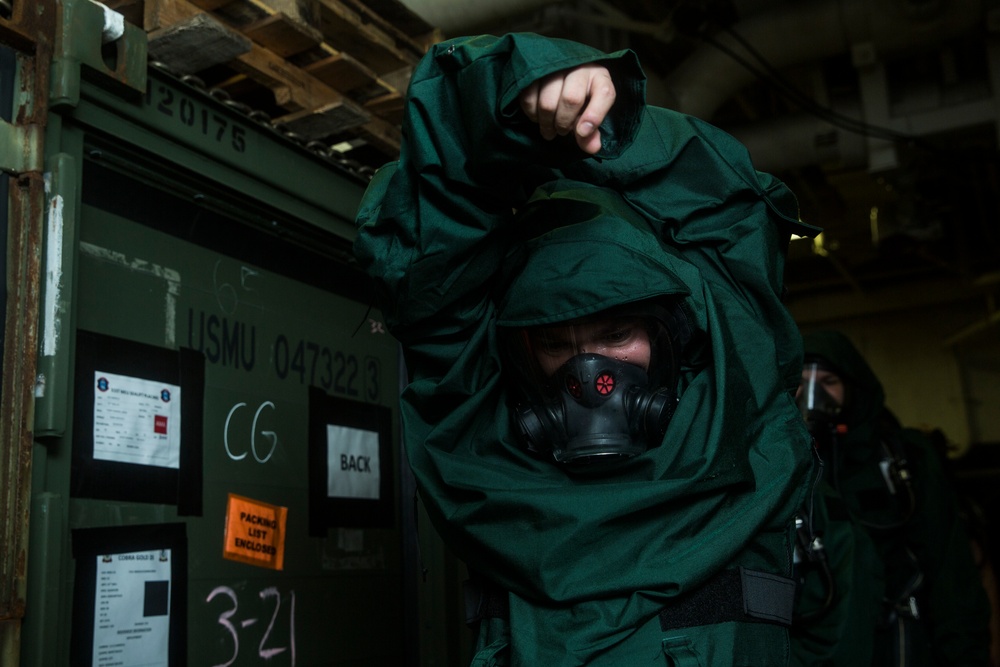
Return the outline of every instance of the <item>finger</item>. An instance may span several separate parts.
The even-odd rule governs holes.
[[[613,82],[609,73],[605,68],[601,67],[591,73],[591,77],[588,83],[588,101],[586,107],[580,114],[575,128],[578,138],[585,138],[590,136],[601,124],[607,116],[616,99],[616,93]]]
[[[616,93],[610,74],[606,68],[598,67],[590,73],[590,78],[588,84],[588,102],[586,108],[581,112],[575,128],[576,142],[581,149],[590,154],[595,154],[600,151],[602,144],[599,128],[607,116],[615,101]]]
[[[576,135],[576,141],[578,146],[587,153],[592,155],[598,153],[602,147],[602,142],[600,130],[594,130],[587,136]]]
[[[519,100],[521,108],[531,122],[537,122],[538,118],[537,111],[539,91],[539,86],[537,81],[530,84],[519,96]]]
[[[562,94],[563,84],[563,77],[559,72],[539,81],[539,89],[537,107],[537,120],[541,134],[546,140],[551,140],[557,135],[555,121],[556,115]]]
[[[573,131],[577,125],[581,113],[587,104],[589,89],[590,75],[585,67],[566,73],[560,94],[553,121],[555,132],[560,135],[566,135]]]

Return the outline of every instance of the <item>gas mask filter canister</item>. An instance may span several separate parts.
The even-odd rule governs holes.
[[[570,466],[588,465],[634,457],[661,441],[676,405],[676,396],[667,388],[649,389],[647,372],[638,366],[601,355],[587,353],[573,356],[555,372],[551,379],[555,392],[549,400],[537,405],[521,405],[516,410],[515,419],[517,427],[530,450],[540,454],[550,452],[556,462]]]

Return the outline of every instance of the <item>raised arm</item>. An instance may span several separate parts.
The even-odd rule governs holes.
[[[475,325],[483,319],[475,304],[486,307],[487,288],[506,250],[506,223],[539,183],[548,181],[567,163],[591,158],[573,141],[560,134],[572,117],[585,145],[599,156],[619,153],[635,134],[641,117],[644,78],[632,53],[608,55],[579,44],[527,35],[459,39],[437,45],[421,62],[411,78],[400,160],[381,169],[368,188],[357,217],[360,228],[355,248],[357,256],[375,278],[389,324],[404,344],[427,333],[418,323],[432,321],[435,329]]]

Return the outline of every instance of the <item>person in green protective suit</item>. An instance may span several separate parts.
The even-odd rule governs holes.
[[[795,553],[795,577],[799,585],[791,632],[791,665],[798,667],[854,667],[872,664],[875,625],[879,619],[884,590],[884,570],[873,540],[850,512],[845,502],[827,480],[820,479],[810,501],[800,514],[799,537]]]
[[[844,334],[834,331],[821,331],[804,334],[805,361],[799,403],[829,469],[826,476],[843,497],[851,513],[869,532],[885,568],[885,597],[874,632],[873,665],[938,666],[987,665],[990,609],[970,548],[969,535],[959,517],[957,499],[931,442],[918,430],[903,428],[886,407],[883,387],[863,357]]]
[[[754,169],[745,148],[728,135],[699,120],[644,104],[644,77],[633,53],[606,54],[574,42],[519,34],[454,39],[435,45],[414,70],[408,93],[400,159],[375,173],[358,211],[357,258],[375,280],[379,308],[402,347],[410,381],[401,396],[404,447],[428,513],[444,540],[475,574],[476,665],[786,665],[795,585],[792,574],[793,515],[803,504],[816,473],[808,433],[793,399],[801,371],[801,337],[780,300],[784,255],[790,233],[816,233],[798,221],[796,200],[782,183]]]

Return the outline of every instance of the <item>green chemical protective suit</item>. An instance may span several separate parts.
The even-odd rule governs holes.
[[[843,409],[837,420],[843,431],[825,446],[826,478],[839,490],[853,516],[866,528],[883,563],[885,575],[885,602],[875,628],[873,665],[938,666],[987,665],[989,606],[970,549],[968,534],[959,516],[956,497],[933,446],[918,430],[902,428],[885,407],[884,389],[872,370],[848,338],[839,332],[823,331],[804,335],[806,360],[817,359],[843,380],[846,390]],[[890,471],[896,468],[906,469],[909,481],[902,481]],[[890,472],[891,490],[882,469]],[[888,452],[895,452],[891,468]]]
[[[804,554],[805,548],[799,548],[800,557],[796,570],[800,585],[791,635],[792,666],[801,667],[854,667],[871,665],[874,640],[873,629],[880,620],[884,590],[883,566],[871,537],[851,514],[845,502],[828,482],[822,480],[813,497],[813,505],[808,506],[803,513],[811,513],[814,534],[820,537],[822,546],[818,553]]]
[[[355,253],[375,279],[386,323],[403,346],[410,382],[402,396],[404,447],[435,528],[468,566],[502,591],[502,612],[484,608],[474,665],[785,665],[789,649],[781,596],[791,581],[792,514],[802,505],[814,475],[810,439],[792,398],[801,373],[801,338],[778,298],[789,231],[810,232],[797,222],[796,201],[781,183],[754,170],[744,148],[727,135],[697,120],[643,104],[644,79],[633,53],[606,55],[578,44],[526,34],[460,39],[436,45],[416,68],[409,87],[401,160],[378,170],[361,205]],[[512,431],[509,400],[498,341],[503,331],[578,318],[616,305],[664,297],[681,298],[692,336],[683,351],[678,404],[661,444],[603,474],[577,475],[527,451]],[[598,60],[611,70],[619,98],[601,128],[603,147],[596,157],[586,156],[571,139],[544,141],[518,108],[517,97],[532,81],[559,70]]]

